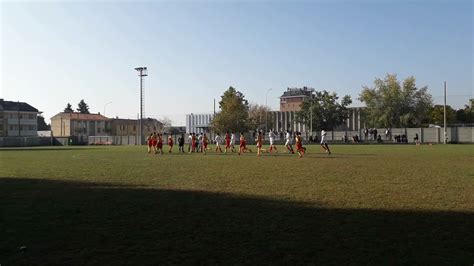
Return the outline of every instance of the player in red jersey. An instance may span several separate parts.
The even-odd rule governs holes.
[[[263,136],[262,131],[259,131],[258,134],[256,141],[257,151],[257,156],[260,156],[262,152],[262,151],[266,151],[266,149],[262,149],[263,144],[264,140]]]
[[[246,141],[244,135],[244,134],[242,131],[240,134],[240,146],[238,155],[239,155],[244,152],[247,151],[252,152],[251,149],[247,148],[246,145]]]
[[[147,138],[148,149],[148,153],[150,153],[153,149],[153,151],[155,150],[154,145],[154,136],[152,132]]]
[[[307,149],[302,146],[302,142],[301,133],[299,132],[295,132],[295,135],[296,149],[300,159],[302,157]]]
[[[155,131],[152,135],[152,148],[154,153],[156,153],[157,139],[157,135]]]
[[[157,148],[156,152],[157,154],[159,150],[160,154],[163,154],[163,137],[161,133],[159,135],[158,133],[157,144]]]
[[[171,133],[168,137],[168,142],[169,148],[168,152],[171,153],[172,153],[172,151],[174,143],[173,138]]]
[[[208,146],[208,138],[206,134],[204,133],[202,138],[203,154],[205,155],[207,154]]]
[[[196,137],[195,133],[192,133],[191,142],[191,151],[188,153],[195,152],[196,150]]]

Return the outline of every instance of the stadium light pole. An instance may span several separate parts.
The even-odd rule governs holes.
[[[269,131],[268,130],[268,113],[267,109],[268,107],[267,100],[268,94],[272,89],[273,88],[269,88],[266,92],[266,99],[265,103],[266,113],[266,119],[265,123],[266,121],[265,132]]]
[[[447,124],[446,113],[446,81],[444,81],[444,139],[443,143],[446,144],[447,144],[447,127],[446,122]]]
[[[143,124],[142,122],[144,114],[144,94],[143,77],[148,76],[147,73],[147,67],[138,67],[134,69],[137,71],[140,78],[140,110],[139,127],[139,131],[140,145],[144,144],[143,143],[144,138],[143,137]]]
[[[108,102],[104,105],[103,116],[105,116],[106,107],[107,105],[112,103],[113,102]]]

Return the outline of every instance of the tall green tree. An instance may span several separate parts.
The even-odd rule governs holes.
[[[444,106],[442,105],[435,105],[432,109],[430,115],[430,123],[441,126],[445,125],[444,124]],[[447,105],[446,108],[446,116],[447,124],[452,124],[457,122],[456,113],[456,112],[451,106]]]
[[[470,99],[470,105],[465,105],[464,108],[462,108],[456,111],[456,115],[458,122],[463,123],[474,123],[474,99]]]
[[[67,105],[64,110],[63,112],[68,113],[72,113],[75,111],[72,109],[72,105],[69,103],[67,103]]]
[[[269,128],[267,129],[273,128],[273,121],[270,117],[269,110],[270,112],[270,108],[266,106],[262,105],[254,104],[250,104],[248,113],[249,113],[248,121],[248,125],[249,129],[255,130],[256,129],[266,129],[265,127]]]
[[[227,130],[231,130],[237,132],[243,132],[248,131],[249,127],[248,122],[248,117],[249,105],[243,94],[239,91],[232,87],[228,88],[221,97],[219,104],[220,111],[215,115],[211,123],[211,128],[216,132],[226,132]]]
[[[304,123],[309,127],[311,123],[310,122],[312,116],[312,123],[313,131],[320,130],[320,129],[331,130],[342,124],[347,119],[349,114],[346,107],[352,103],[351,96],[345,95],[339,102],[339,98],[335,92],[329,92],[324,90],[322,91],[316,91],[313,95],[313,97],[305,100],[301,106],[301,110],[296,113],[296,120],[299,122]]]
[[[89,111],[89,106],[85,103],[83,99],[78,103],[78,108],[76,109],[79,113],[83,114],[87,114],[91,113]]]
[[[37,130],[41,131],[50,130],[50,125],[46,124],[45,119],[43,116],[39,115],[37,117]]]
[[[374,87],[370,87],[364,86],[362,91],[359,96],[359,100],[366,104],[365,114],[367,119],[368,126],[379,127],[401,127],[418,126],[429,121],[431,109],[433,105],[432,97],[428,92],[428,87],[425,86],[419,89],[416,85],[416,81],[413,76],[407,77],[401,85],[395,74],[387,74],[384,79],[376,78],[374,82]]]

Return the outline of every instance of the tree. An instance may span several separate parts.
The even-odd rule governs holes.
[[[249,114],[248,119],[248,128],[253,130],[256,129],[265,129],[266,125],[269,128],[273,128],[273,122],[271,118],[267,117],[268,113],[270,110],[270,108],[266,106],[255,104],[250,104],[248,114]]]
[[[470,99],[470,105],[465,105],[463,109],[460,109],[456,111],[456,117],[458,121],[458,122],[463,123],[469,124],[474,123],[474,108],[473,103],[474,105],[474,99]]]
[[[72,108],[71,104],[69,103],[67,103],[67,105],[65,109],[64,110],[65,113],[73,113],[74,111]]]
[[[312,124],[310,122],[312,116],[313,130],[320,129],[331,130],[340,125],[347,119],[349,114],[347,108],[352,102],[350,95],[345,95],[340,102],[338,102],[339,98],[335,92],[331,93],[325,90],[323,91],[316,91],[312,98],[304,100],[301,106],[301,110],[296,113],[296,118],[298,122],[305,123],[308,127]]]
[[[367,121],[370,126],[377,127],[400,127],[419,126],[429,120],[431,109],[433,105],[432,97],[428,92],[428,86],[417,89],[415,77],[411,76],[405,79],[401,85],[395,74],[387,74],[384,79],[375,78],[373,89],[365,86],[359,96],[359,100],[366,104],[365,113],[367,117]]]
[[[162,117],[164,118],[159,121],[162,123],[163,127],[163,131],[167,133],[172,133],[174,132],[171,132],[172,126],[172,120],[167,117]]]
[[[89,111],[89,106],[85,103],[83,99],[78,103],[78,108],[76,109],[77,111],[78,112],[82,114],[87,114],[91,113]]]
[[[444,124],[444,106],[442,105],[435,105],[432,109],[430,115],[430,123],[441,126],[445,125]],[[456,112],[451,106],[447,105],[446,108],[446,116],[447,124],[452,124],[457,122],[456,116]]]
[[[38,117],[37,115],[37,130],[42,131],[50,130],[50,125],[46,124],[44,117],[39,115]]]
[[[245,99],[243,94],[239,91],[232,87],[228,88],[221,97],[221,101],[219,103],[220,112],[215,115],[211,123],[211,128],[216,132],[225,132],[229,130],[240,132],[248,131],[249,127],[248,122],[248,112],[249,108],[248,101]]]

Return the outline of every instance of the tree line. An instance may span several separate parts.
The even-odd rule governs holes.
[[[90,114],[89,109],[88,103],[87,105],[84,100],[83,98],[78,104],[78,106],[76,110],[78,113],[85,114]],[[64,110],[63,112],[66,113],[74,113],[74,109],[73,111],[72,106],[70,103],[67,103],[67,105]]]
[[[443,125],[444,110],[442,105],[434,105],[432,96],[428,91],[427,85],[420,88],[416,84],[416,79],[412,76],[407,77],[403,81],[399,81],[396,74],[388,74],[383,78],[376,78],[372,87],[364,86],[357,99],[366,105],[361,112],[367,127],[385,127],[389,128],[404,127],[422,127],[430,124]],[[265,128],[267,111],[271,110],[266,106],[249,104],[243,93],[233,87],[229,87],[220,98],[219,105],[220,112],[216,114],[211,122],[211,129],[216,132],[225,132],[229,130],[240,132]],[[312,123],[313,130],[332,130],[344,123],[349,116],[348,106],[353,102],[348,94],[340,98],[335,92],[323,91],[316,91],[306,98],[301,105],[301,110],[296,112],[296,121],[304,124],[309,127]],[[457,111],[447,105],[447,124],[464,123],[474,123],[473,109],[472,102]],[[269,119],[268,128],[273,128],[273,120]]]

